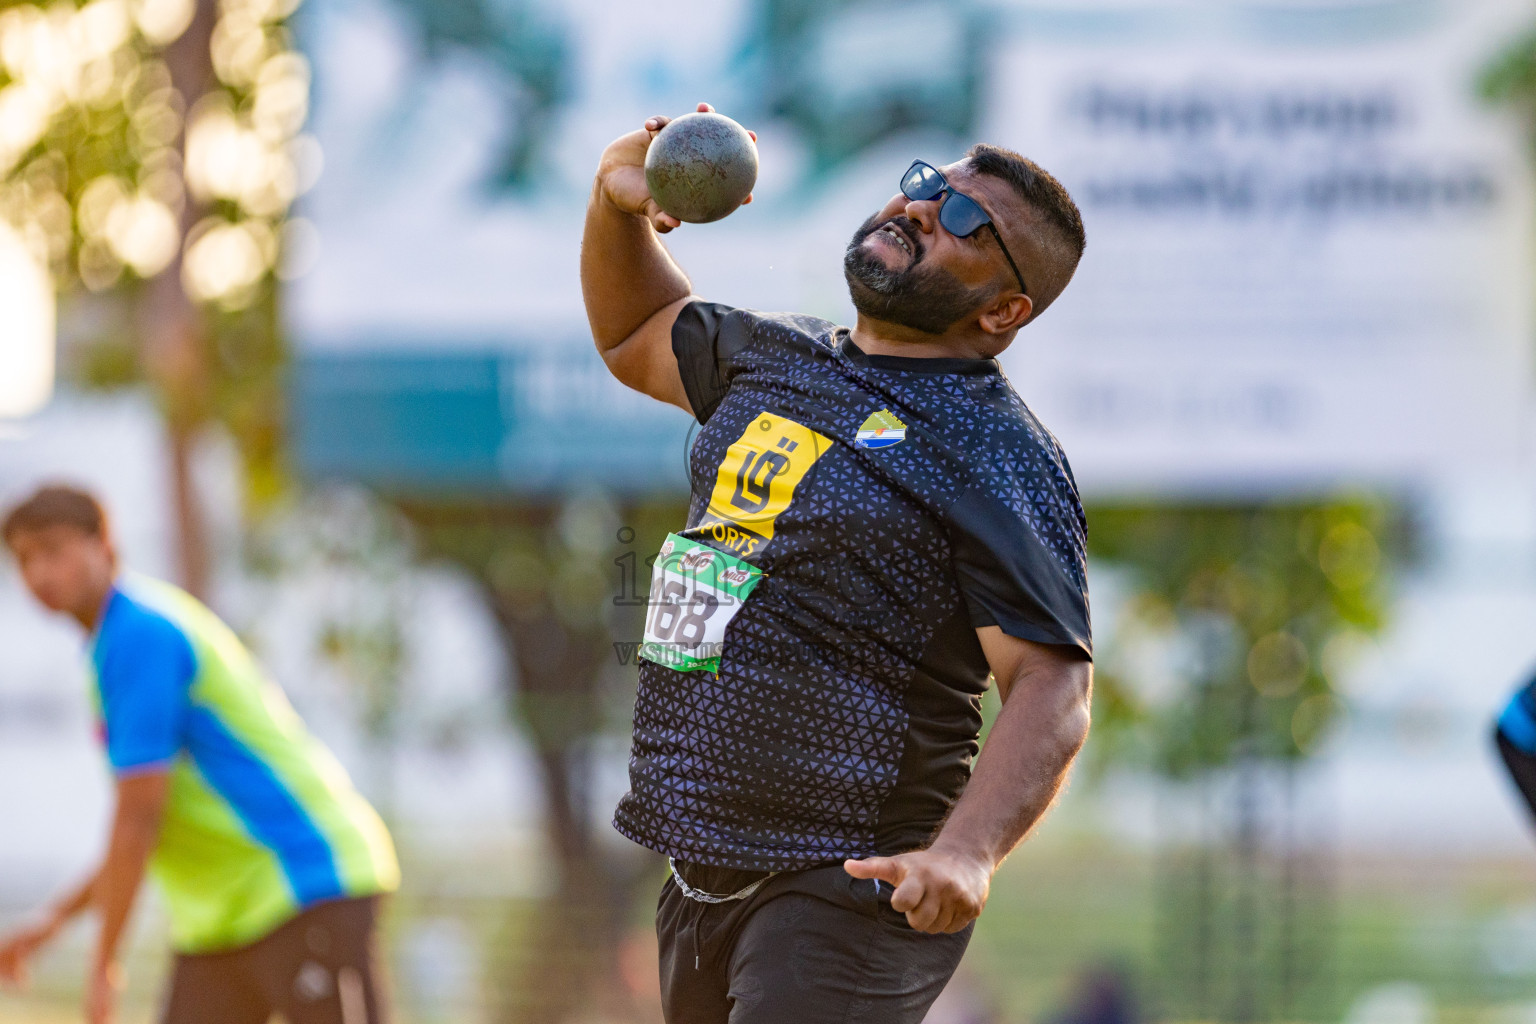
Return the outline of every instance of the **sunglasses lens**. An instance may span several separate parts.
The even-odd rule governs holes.
[[[901,191],[909,199],[920,201],[932,199],[943,190],[943,180],[937,171],[928,165],[919,163],[910,168],[901,181]]]
[[[991,221],[990,217],[975,201],[962,194],[952,192],[941,208],[939,216],[940,223],[951,234],[957,237],[968,237]]]

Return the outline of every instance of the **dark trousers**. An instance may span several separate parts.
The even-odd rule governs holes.
[[[246,947],[218,953],[178,955],[175,959],[163,1024],[265,1024],[275,1014],[291,1024],[386,1024],[388,1017],[377,950],[376,931],[379,897],[364,897],[322,903],[303,912],[262,939]]]
[[[933,935],[912,930],[903,914],[890,908],[891,886],[850,877],[839,864],[772,876],[748,899],[710,905],[688,898],[669,876],[660,898],[657,921],[664,1014],[671,1024],[919,1024],[958,966],[974,926],[954,934]],[[761,875],[680,865],[690,887],[720,894],[738,891]]]

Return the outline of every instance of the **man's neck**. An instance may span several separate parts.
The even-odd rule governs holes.
[[[942,358],[985,359],[994,357],[996,341],[975,331],[949,332],[943,335],[932,335],[895,324],[870,318],[860,313],[850,335],[853,342],[866,355],[890,356],[914,358]]]
[[[88,634],[94,634],[101,623],[116,586],[116,577],[108,582],[105,588],[91,595],[91,599],[80,608],[74,610],[71,615],[78,621]]]

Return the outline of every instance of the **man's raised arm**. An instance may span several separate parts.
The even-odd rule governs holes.
[[[688,279],[657,236],[681,225],[679,220],[661,211],[650,195],[644,176],[644,159],[651,141],[670,119],[660,116],[649,119],[642,129],[622,136],[607,147],[600,161],[586,217],[581,256],[581,281],[588,319],[597,348],[613,374],[625,385],[658,399],[691,411],[671,346],[671,330],[678,313],[692,298]],[[700,103],[699,111],[713,109]]]

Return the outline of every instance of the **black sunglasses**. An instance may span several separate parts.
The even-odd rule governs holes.
[[[948,194],[939,207],[939,223],[951,234],[960,238],[968,238],[983,227],[989,228],[1018,280],[1022,292],[1027,295],[1028,291],[1024,279],[990,216],[974,199],[954,189],[937,169],[923,161],[917,159],[901,178],[901,193],[909,199],[916,201],[932,200]]]

